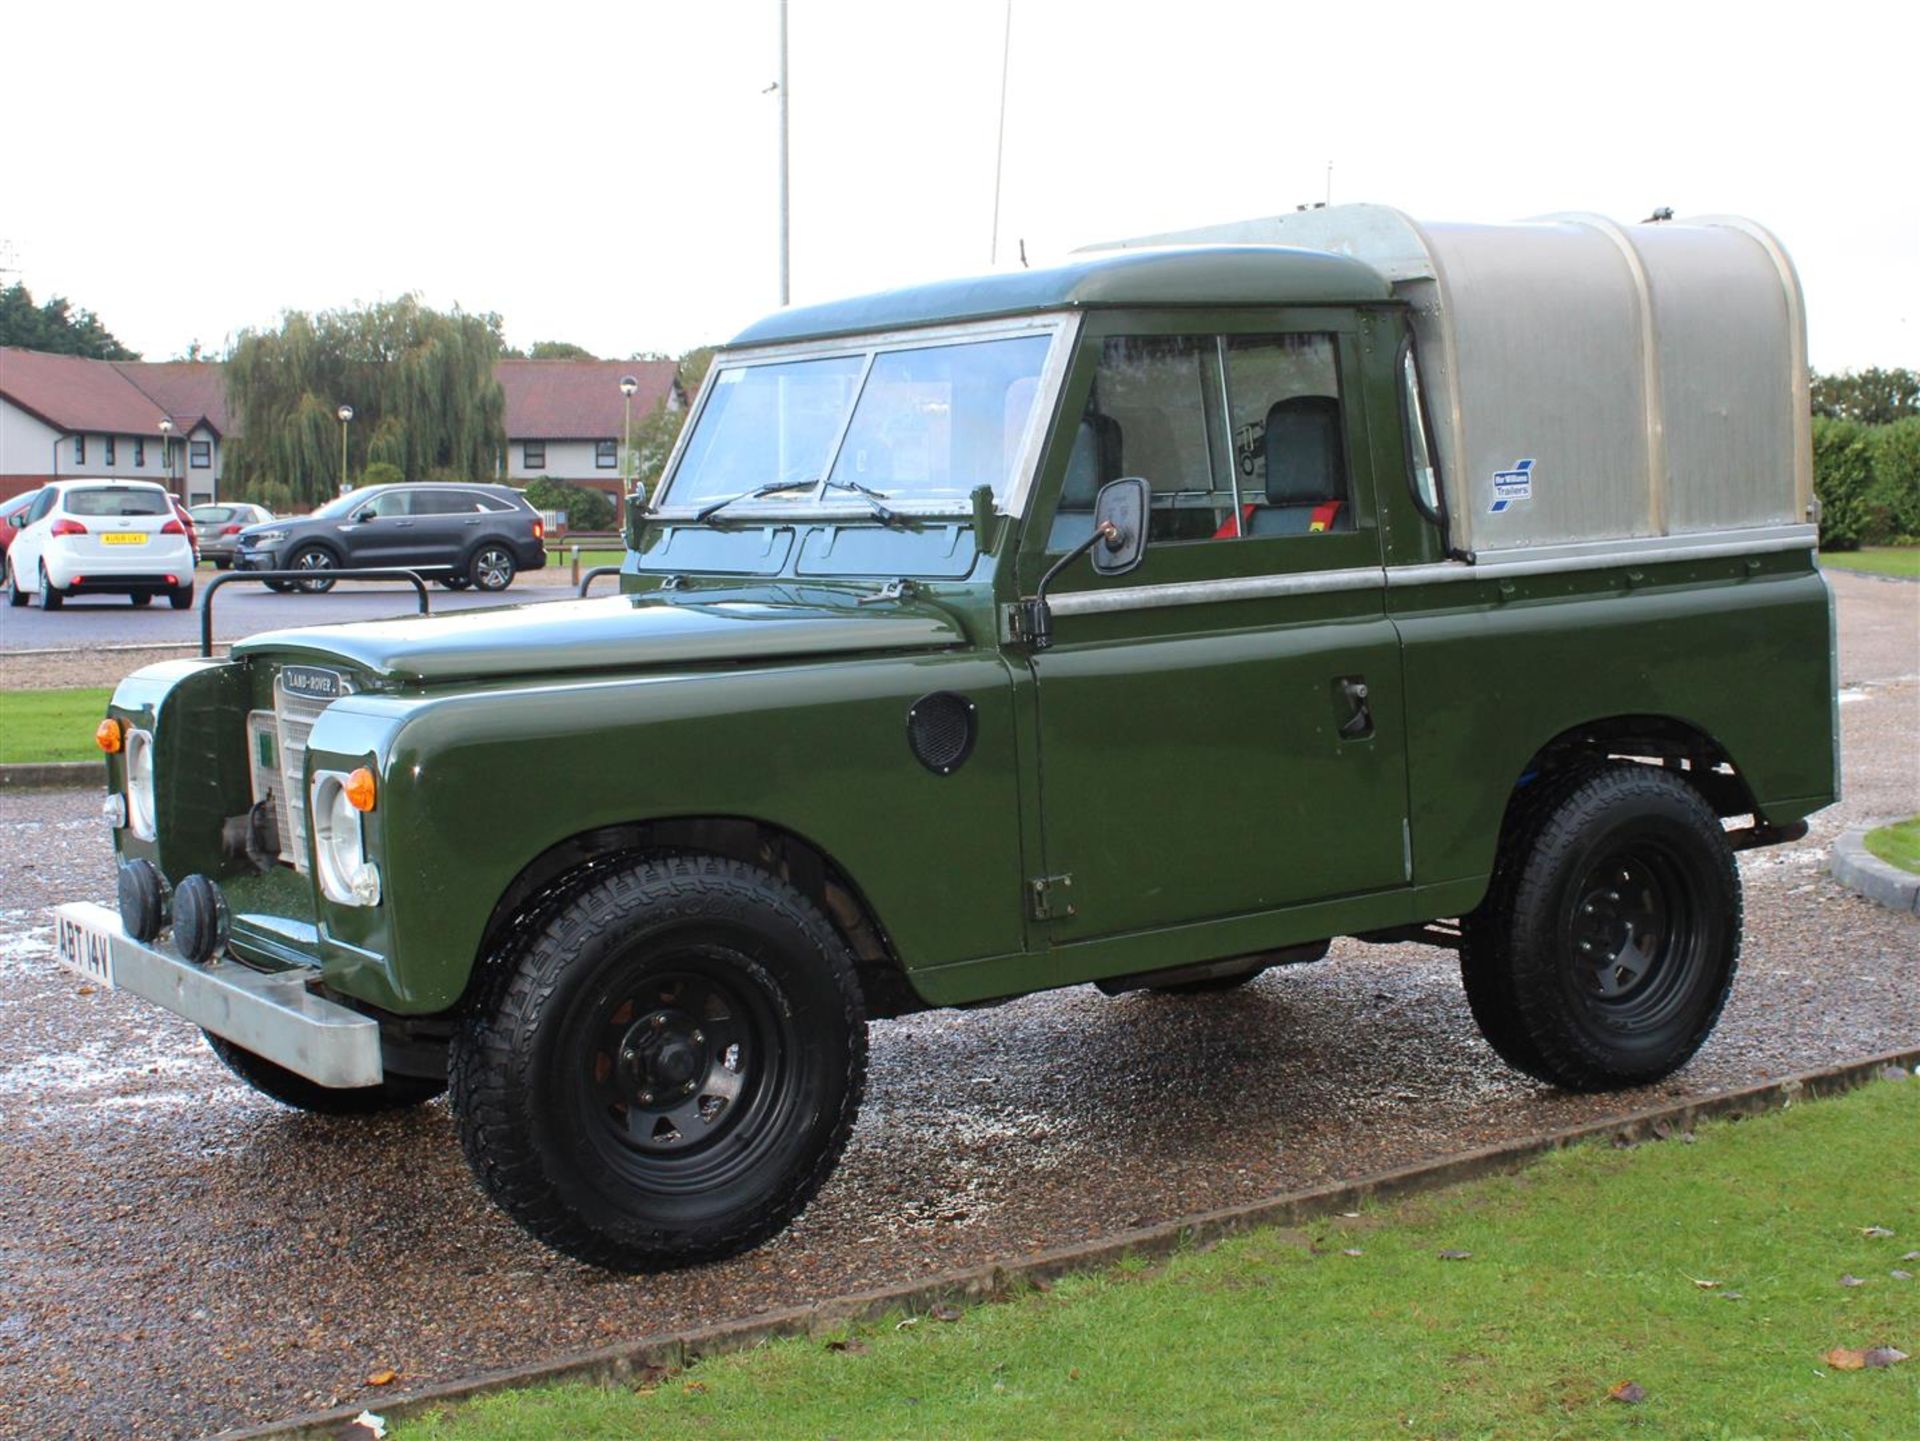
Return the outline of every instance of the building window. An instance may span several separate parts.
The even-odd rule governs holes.
[[[84,465],[86,461],[86,438],[83,434],[74,436],[73,458],[75,465]]]
[[[617,448],[617,443],[612,440],[604,440],[596,443],[596,468],[614,468],[618,465]]]
[[[145,447],[144,438],[136,436],[134,444],[134,464],[136,468],[143,468],[145,464]]]
[[[104,464],[108,467],[113,467],[116,463],[116,437],[109,435],[103,438],[103,454]]]
[[[211,443],[207,441],[191,441],[190,446],[190,468],[211,468]]]
[[[546,445],[542,443],[525,443],[523,447],[523,458],[524,468],[528,470],[542,470],[546,464]]]

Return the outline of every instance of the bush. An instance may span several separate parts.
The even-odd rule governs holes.
[[[1873,478],[1863,504],[1866,517],[1866,540],[1913,543],[1920,542],[1920,417],[1911,417],[1892,424],[1874,427],[1870,435]]]
[[[1815,491],[1820,504],[1820,546],[1825,549],[1847,550],[1859,547],[1867,531],[1866,496],[1874,481],[1874,455],[1869,428],[1854,421],[1815,416],[1811,424]]]
[[[359,483],[362,487],[405,483],[405,472],[397,465],[386,462],[375,462],[368,465],[362,473]]]
[[[614,529],[616,510],[613,500],[603,492],[595,488],[579,486],[543,476],[528,482],[525,488],[526,500],[539,511],[566,511],[568,529],[578,531],[608,531]]]

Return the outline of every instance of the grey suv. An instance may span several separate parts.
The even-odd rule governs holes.
[[[546,564],[542,519],[518,491],[504,485],[421,483],[368,487],[348,492],[305,517],[281,518],[241,531],[233,559],[235,571],[292,570],[306,572],[308,579],[265,581],[272,589],[324,593],[336,583],[327,572],[343,568],[400,567],[429,573],[450,589],[505,590],[518,571],[540,569]]]

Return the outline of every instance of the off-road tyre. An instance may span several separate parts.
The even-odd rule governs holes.
[[[1615,762],[1547,776],[1517,796],[1507,818],[1487,896],[1462,922],[1461,971],[1469,1006],[1485,1039],[1509,1065],[1548,1083],[1578,1092],[1646,1085],[1679,1069],[1698,1051],[1718,1022],[1737,968],[1743,926],[1739,873],[1722,827],[1710,807],[1684,779],[1652,766]]]
[[[445,1081],[430,1078],[389,1075],[375,1087],[335,1088],[320,1085],[208,1031],[202,1034],[218,1058],[239,1078],[264,1095],[291,1108],[327,1115],[363,1115],[413,1107],[431,1100],[448,1089]]]
[[[483,1190],[532,1236],[567,1255],[613,1271],[650,1272],[716,1260],[753,1248],[784,1228],[819,1190],[845,1148],[864,1088],[868,1033],[863,999],[846,945],[818,909],[785,882],[744,862],[699,854],[651,854],[592,870],[517,929],[490,964],[451,1048],[452,1104],[464,1152]]]

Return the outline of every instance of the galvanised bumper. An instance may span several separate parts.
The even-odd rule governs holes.
[[[272,973],[256,971],[231,960],[196,966],[171,952],[129,937],[114,910],[78,901],[56,907],[56,957],[62,965],[95,983],[136,994],[251,1052],[323,1086],[342,1088],[378,1085],[384,1077],[379,1022],[345,1006],[311,994],[305,984],[315,973],[304,968]]]

